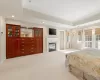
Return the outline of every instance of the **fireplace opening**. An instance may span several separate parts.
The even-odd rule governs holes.
[[[49,52],[56,51],[56,43],[49,43]]]

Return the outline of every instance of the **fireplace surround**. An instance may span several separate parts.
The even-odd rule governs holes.
[[[50,52],[58,50],[57,49],[57,45],[58,41],[57,40],[59,39],[55,38],[47,38],[47,51]]]

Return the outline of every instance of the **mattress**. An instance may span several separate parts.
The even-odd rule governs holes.
[[[83,50],[75,52],[68,54],[67,55],[67,65],[71,65],[89,74],[94,76],[95,77],[100,77],[100,50],[92,49],[86,49],[88,50]]]

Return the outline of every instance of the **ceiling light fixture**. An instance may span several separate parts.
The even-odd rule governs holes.
[[[28,1],[31,2],[31,0]]]
[[[43,21],[42,23],[44,23]]]
[[[13,18],[16,16],[12,15],[12,19]]]

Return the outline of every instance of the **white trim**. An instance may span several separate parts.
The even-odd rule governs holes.
[[[96,44],[96,38],[95,33],[95,29],[92,29],[92,48],[93,48],[97,47],[95,46]]]
[[[83,24],[77,25],[76,26],[82,27],[85,26],[83,27],[91,25],[98,23],[100,23],[100,19],[98,20],[97,20],[89,22]]]
[[[0,65],[1,64],[7,59],[3,59],[5,60],[0,61]]]

